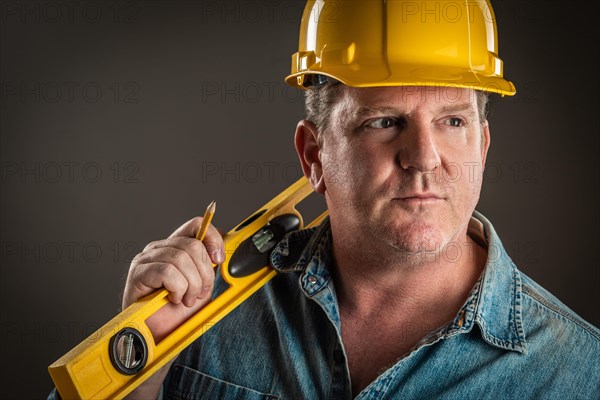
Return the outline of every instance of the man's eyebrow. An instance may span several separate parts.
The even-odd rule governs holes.
[[[437,111],[442,114],[451,113],[465,113],[473,117],[477,116],[477,112],[472,106],[472,102],[468,102],[464,103],[445,106]]]
[[[374,115],[394,115],[403,114],[403,112],[395,107],[385,106],[359,106],[354,112],[350,113],[354,120],[355,120]]]

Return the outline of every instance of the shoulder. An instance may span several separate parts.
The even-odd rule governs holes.
[[[486,264],[485,279],[489,293],[487,297],[489,303],[486,310],[489,314],[494,314],[496,318],[508,317],[518,327],[522,324],[526,340],[533,338],[540,340],[554,338],[559,334],[563,340],[574,342],[581,342],[596,348],[600,351],[600,330],[582,318],[551,293],[521,271],[515,264],[504,248],[500,239],[490,221],[478,212],[474,212],[472,221],[469,226],[470,232],[477,234],[488,245],[488,260]],[[516,336],[520,336],[520,332],[516,332]]]
[[[576,340],[586,342],[596,347],[600,350],[600,330],[585,320],[567,306],[551,293],[524,273],[519,271],[521,275],[523,300],[522,304],[523,310],[524,321],[531,329],[545,327],[549,329],[556,334],[564,334],[568,332],[571,337]]]
[[[558,392],[563,398],[568,393],[571,398],[594,398],[600,393],[600,370],[597,366],[600,355],[600,330],[586,321],[539,284],[525,274],[519,272],[522,284],[520,308],[522,312],[522,328],[527,350],[522,360],[526,370],[533,372],[529,382],[539,396],[533,396],[555,398]]]

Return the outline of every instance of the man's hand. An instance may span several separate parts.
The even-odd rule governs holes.
[[[197,216],[181,226],[166,239],[153,242],[147,245],[143,251],[134,257],[130,267],[124,292],[122,305],[124,309],[139,299],[161,288],[166,288],[169,292],[170,303],[160,309],[146,321],[157,343],[158,342],[210,301],[215,277],[213,265],[224,262],[224,250],[222,237],[215,227],[210,225],[203,243],[194,237],[201,224],[202,218]]]
[[[225,260],[223,239],[215,227],[210,225],[203,243],[194,237],[201,225],[202,217],[197,217],[182,225],[166,239],[153,242],[147,245],[143,251],[134,257],[131,263],[124,292],[122,305],[124,309],[142,297],[162,288],[169,290],[169,303],[152,315],[146,322],[157,343],[211,300],[215,276],[212,264],[220,264]],[[156,398],[173,359],[151,377],[127,396],[127,399],[138,399]]]

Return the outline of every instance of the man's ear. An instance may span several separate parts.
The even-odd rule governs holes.
[[[300,160],[301,166],[304,174],[308,179],[315,192],[322,194],[325,192],[325,185],[323,177],[323,171],[319,153],[320,149],[317,139],[318,135],[316,126],[311,122],[307,120],[301,120],[297,126],[295,134],[295,147]]]

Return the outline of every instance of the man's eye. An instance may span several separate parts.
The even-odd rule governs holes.
[[[382,129],[390,128],[395,126],[398,125],[398,121],[392,118],[379,118],[374,120],[373,120],[366,125],[371,128]]]
[[[445,121],[445,124],[449,125],[453,127],[461,127],[465,125],[464,121],[462,119],[458,118],[450,118]]]

